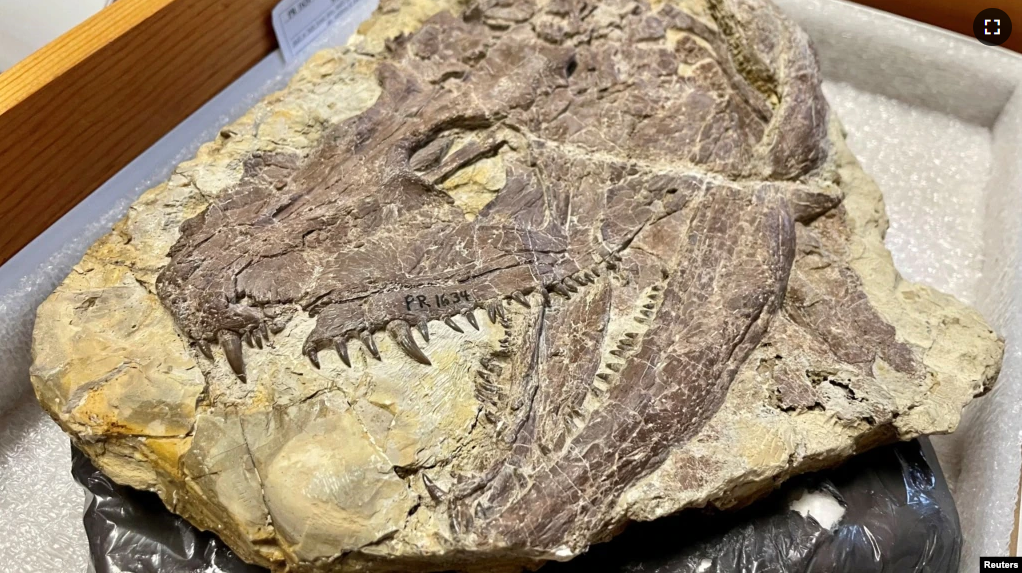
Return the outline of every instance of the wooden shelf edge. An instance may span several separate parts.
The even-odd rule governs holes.
[[[269,15],[278,0],[119,0],[0,75],[0,265],[7,260],[128,163],[277,47]]]

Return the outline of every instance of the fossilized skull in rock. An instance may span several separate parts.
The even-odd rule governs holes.
[[[556,1],[541,8],[525,3],[476,7],[460,19],[444,11],[395,45],[377,71],[383,94],[371,109],[337,127],[303,166],[285,157],[264,156],[253,162],[244,182],[185,225],[158,284],[160,295],[186,333],[203,348],[219,340],[235,372],[245,380],[241,338],[260,344],[270,330],[281,331],[294,310],[317,318],[304,350],[314,364],[321,349],[334,349],[349,363],[348,340],[358,339],[380,360],[372,334],[387,329],[411,358],[429,366],[430,360],[410,332],[414,324],[428,343],[429,321],[443,321],[456,330],[459,313],[472,323],[476,307],[507,322],[503,306],[508,299],[530,308],[529,295],[553,293],[577,301],[563,306],[578,324],[560,335],[545,328],[561,320],[543,310],[523,320],[537,323],[529,339],[509,354],[531,354],[542,339],[562,349],[578,327],[591,339],[577,349],[594,363],[575,362],[582,385],[592,384],[612,309],[629,310],[646,325],[629,339],[641,358],[680,356],[690,346],[693,356],[664,370],[668,379],[714,372],[739,345],[755,344],[783,294],[794,251],[794,221],[815,218],[838,202],[834,186],[814,186],[805,182],[826,156],[827,112],[806,39],[773,20],[747,38],[718,34],[669,4],[657,10],[627,1],[602,5]],[[444,189],[445,182],[484,158],[500,157],[505,170],[503,185],[487,197],[460,198]],[[703,322],[712,333],[693,346],[690,329]],[[622,376],[627,388],[640,383],[636,369]],[[722,13],[719,21],[737,25],[738,15]],[[730,43],[741,58],[720,58]],[[761,43],[770,51],[751,51]]]
[[[306,152],[283,146],[247,154],[239,182],[204,198],[203,207],[183,224],[161,268],[138,281],[154,292],[191,348],[180,351],[202,371],[183,430],[156,455],[151,482],[136,478],[197,524],[217,530],[244,558],[275,567],[322,571],[497,570],[570,557],[617,532],[629,519],[647,519],[696,504],[732,505],[762,492],[772,481],[884,441],[953,428],[962,404],[988,388],[996,374],[1000,345],[981,320],[949,298],[924,308],[911,305],[940,295],[899,281],[880,242],[883,208],[845,149],[822,96],[817,66],[806,36],[764,0],[689,0],[677,3],[487,0],[467,6],[417,3],[383,7],[383,14],[434,13],[382,47],[345,56],[372,75],[378,94],[366,108],[328,128]],[[962,326],[947,363],[934,363],[932,348],[944,349],[949,314]],[[119,473],[106,451],[86,448],[104,470]],[[75,408],[62,404],[62,422],[76,434]],[[47,381],[44,356],[35,366],[37,389]],[[170,199],[155,211],[183,213]],[[807,419],[822,429],[796,436]],[[116,442],[130,452],[154,447]]]
[[[158,283],[159,294],[183,330],[201,347],[219,341],[234,372],[246,381],[242,339],[259,348],[298,311],[317,319],[303,349],[315,366],[323,349],[332,349],[350,365],[349,341],[358,340],[375,360],[413,360],[429,367],[430,322],[442,321],[450,329],[478,328],[477,308],[507,333],[479,363],[476,396],[502,453],[472,469],[474,477],[446,492],[429,489],[448,509],[454,531],[552,553],[572,528],[593,529],[624,489],[661,461],[668,446],[690,439],[719,407],[737,368],[760,341],[783,300],[796,248],[795,222],[815,219],[838,202],[834,185],[807,182],[827,155],[827,112],[806,38],[778,19],[762,19],[739,35],[716,32],[670,4],[655,9],[633,2],[586,3],[565,1],[539,6],[519,2],[476,6],[461,17],[440,12],[415,33],[397,41],[377,71],[382,92],[375,106],[328,133],[317,153],[300,165],[286,157],[264,156],[252,163],[243,183],[187,222]],[[482,158],[500,157],[505,170],[505,183],[484,201],[461,201],[443,184]],[[863,322],[897,369],[912,369],[912,357],[866,308]],[[386,330],[406,356],[381,356],[373,337]],[[741,15],[715,5],[720,30],[739,25]]]

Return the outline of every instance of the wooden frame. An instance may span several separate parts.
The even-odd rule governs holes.
[[[6,261],[100,185],[221,90],[276,48],[270,15],[277,0],[120,0],[0,75],[0,264]]]

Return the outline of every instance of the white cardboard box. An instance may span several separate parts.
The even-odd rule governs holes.
[[[995,391],[968,407],[958,433],[934,440],[955,495],[965,536],[961,572],[976,571],[980,555],[1007,555],[1017,517],[1022,419],[1022,276],[1022,94],[1022,57],[1002,49],[984,46],[976,40],[837,0],[774,0],[808,31],[816,44],[825,78],[843,88],[826,92],[848,128],[850,145],[884,192],[892,225],[887,241],[898,267],[908,279],[933,285],[975,305],[1008,342],[1002,372]]]
[[[883,189],[891,222],[888,243],[903,274],[911,280],[928,283],[976,305],[1007,340],[1005,364],[996,390],[970,407],[959,433],[935,441],[956,497],[966,538],[961,572],[973,572],[979,555],[1006,555],[1016,518],[1022,438],[1022,281],[1022,100],[1022,57],[977,41],[838,0],[774,0],[813,36],[827,83],[824,90],[848,130],[850,145]],[[28,386],[27,366],[34,309],[60,281],[93,241],[106,232],[143,190],[167,178],[177,163],[192,156],[198,145],[213,138],[221,126],[242,113],[258,99],[282,85],[291,72],[274,53],[151,148],[0,269],[0,517],[0,573],[84,572],[87,550],[80,520],[83,495],[70,478],[68,440],[37,406]],[[330,35],[335,42],[354,31],[354,22],[342,22]],[[366,18],[375,3],[366,0],[352,17]]]

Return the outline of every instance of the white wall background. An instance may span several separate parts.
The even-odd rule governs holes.
[[[100,10],[109,1],[105,0],[0,0],[0,71],[6,70],[16,63]]]

